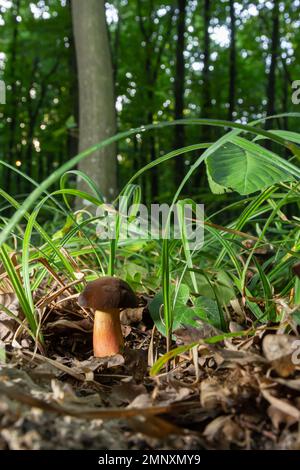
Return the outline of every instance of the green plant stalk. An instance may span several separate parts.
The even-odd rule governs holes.
[[[23,289],[22,283],[20,278],[11,259],[10,259],[5,243],[0,248],[0,254],[3,265],[15,292],[20,304],[20,306],[29,324],[31,330],[35,337],[37,333],[38,327],[34,311],[34,306],[32,309],[32,304],[28,300]],[[39,340],[42,340],[41,336]]]
[[[166,331],[166,340],[167,351],[170,351],[173,317],[173,309],[171,304],[170,287],[170,274],[169,259],[170,255],[169,250],[169,240],[166,238],[163,239],[162,254],[162,260],[161,264],[162,268],[162,280],[163,302],[163,309]]]
[[[150,375],[154,376],[161,370],[164,365],[172,359],[179,355],[192,349],[192,348],[201,344],[215,344],[222,341],[227,338],[239,337],[243,337],[248,336],[255,334],[255,329],[250,329],[238,332],[226,333],[218,335],[208,338],[202,339],[199,341],[180,346],[167,352],[157,360],[150,370]]]

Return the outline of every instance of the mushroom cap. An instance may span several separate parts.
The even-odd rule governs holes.
[[[80,295],[78,299],[79,306],[90,308],[96,310],[103,310],[127,308],[132,308],[137,307],[138,302],[135,294],[129,285],[123,280],[113,277],[106,276],[98,279],[87,284],[84,290]]]
[[[295,275],[300,278],[300,262],[296,263],[295,266],[294,264],[292,268],[294,275]]]

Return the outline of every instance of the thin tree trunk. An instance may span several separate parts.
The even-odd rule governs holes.
[[[233,114],[235,110],[236,92],[236,20],[234,4],[234,0],[229,0],[230,8],[230,16],[231,30],[230,47],[229,70],[229,101],[228,120],[233,121]]]
[[[272,23],[272,27],[271,48],[270,52],[271,58],[270,69],[268,77],[267,92],[267,116],[275,115],[276,111],[275,101],[276,95],[276,71],[278,58],[279,46],[279,0],[273,0]],[[267,119],[266,124],[266,129],[270,129],[272,125],[272,121]]]
[[[68,133],[67,144],[67,153],[70,159],[78,153],[78,124],[79,120],[78,85],[78,71],[76,55],[74,36],[72,28],[72,24],[70,24],[69,43],[70,41],[69,69],[70,67],[71,77],[70,96],[73,109],[73,113],[74,121],[76,127],[69,129]],[[72,19],[71,0],[68,0],[68,6],[70,13],[70,22]]]
[[[50,152],[46,154],[46,161],[45,170],[47,175],[50,175],[53,171],[53,153],[50,153]]]
[[[283,94],[282,109],[282,113],[287,113],[289,110],[289,87],[292,85],[293,81],[290,71],[286,62],[285,58],[281,57],[281,61],[283,69],[283,73],[282,77],[283,83]],[[282,123],[283,129],[288,130],[289,125],[289,121],[287,116],[286,116],[282,118]],[[289,153],[289,151],[287,148],[286,150],[286,154],[288,157]]]
[[[19,31],[18,22],[16,18],[19,14],[20,10],[20,0],[17,0],[15,6],[15,11],[13,14],[13,33],[11,50],[10,67],[10,71],[9,78],[11,82],[11,96],[10,119],[8,145],[8,149],[7,156],[9,165],[13,165],[14,156],[15,152],[15,140],[17,117],[18,114],[17,111],[18,102],[16,84],[16,73],[15,73],[17,57],[17,47]],[[7,192],[10,193],[11,189],[11,182],[12,178],[10,177],[11,171],[10,169],[6,168],[4,175],[5,175],[4,180],[5,187]]]
[[[118,1],[116,6],[119,12],[119,16],[113,42],[111,42],[112,48],[112,54],[113,72],[114,84],[116,85],[118,78],[119,55],[120,48],[121,30],[121,26],[120,5],[120,1],[119,3]]]
[[[282,113],[286,113],[288,112],[289,96],[289,84],[288,79],[286,75],[286,73],[284,73],[283,88],[282,107]],[[289,117],[285,116],[283,118],[283,126],[284,130],[288,130],[288,118]]]
[[[164,33],[163,38],[159,45],[159,39],[160,33],[154,31],[153,25],[154,25],[153,19],[154,7],[153,1],[151,0],[147,3],[148,8],[147,19],[145,22],[142,10],[143,1],[137,0],[137,11],[140,30],[143,38],[146,44],[145,71],[145,79],[147,90],[147,107],[148,111],[146,115],[147,124],[153,124],[154,102],[155,95],[154,88],[156,84],[161,63],[162,55],[171,32],[172,26],[172,21],[174,10],[172,6],[168,14],[168,20],[165,32]],[[154,167],[151,172],[150,185],[147,180],[144,185],[148,187],[150,200],[157,198],[159,191],[159,175],[157,167]],[[155,134],[151,133],[147,138],[148,152],[150,161],[154,161],[156,158],[156,141]]]
[[[201,108],[201,118],[210,118],[211,112],[211,100],[210,73],[209,69],[210,63],[210,49],[211,43],[209,31],[211,16],[211,7],[212,3],[211,0],[203,0],[203,10],[202,14],[203,18],[204,40],[203,49],[203,57],[202,87],[200,96]],[[198,172],[192,177],[191,182],[192,191],[198,192],[199,186],[204,187],[207,183],[207,179],[206,172],[203,166],[201,166]],[[209,142],[212,138],[212,128],[209,126],[202,126],[200,133],[202,142]]]
[[[115,134],[116,130],[116,120],[112,63],[106,21],[104,0],[91,0],[87,1],[77,0],[72,0],[72,9],[73,27],[79,76],[79,150],[82,151],[95,144]],[[97,150],[79,163],[78,168],[90,177],[96,184],[107,200],[112,200],[117,193],[117,176],[116,145],[111,145],[101,150]],[[78,190],[88,190],[84,182],[78,181]],[[78,207],[82,206],[81,200],[77,202]]]
[[[45,98],[47,94],[48,86],[49,81],[51,77],[56,71],[60,63],[60,59],[58,57],[57,59],[48,73],[40,80],[41,86],[39,97],[34,109],[32,107],[32,102],[30,96],[30,89],[32,88],[35,78],[39,63],[39,59],[37,57],[34,63],[32,73],[32,84],[29,86],[27,99],[28,103],[28,114],[29,120],[27,136],[27,146],[25,154],[25,163],[27,170],[27,174],[32,176],[34,178],[33,172],[33,168],[34,156],[32,152],[33,150],[33,141],[36,125],[38,121],[39,113],[42,108],[43,103]],[[37,174],[39,175],[36,167],[35,169]]]
[[[174,91],[175,103],[175,119],[183,119],[184,101],[185,79],[185,68],[184,57],[185,39],[184,35],[185,33],[186,11],[187,0],[178,0],[177,9],[178,7],[177,30],[176,62]],[[184,155],[180,155],[175,160],[175,179],[177,186],[181,182],[185,172]],[[184,147],[185,139],[184,126],[174,126],[174,149]]]
[[[210,80],[209,74],[210,56],[210,40],[209,29],[211,14],[211,0],[204,0],[204,56],[203,79],[203,83],[202,92],[203,90],[202,99],[203,103],[202,108],[202,118],[209,118],[210,114],[211,101]],[[205,131],[206,137],[209,133],[209,127],[205,127]]]
[[[152,168],[150,176],[151,183],[150,194],[149,194],[151,201],[158,197],[159,190],[159,184],[158,171],[157,166]],[[147,114],[147,124],[152,124],[153,122],[154,95],[154,84],[149,79],[148,94],[148,102],[149,110]],[[149,135],[148,140],[150,161],[153,162],[156,158],[156,142],[155,135],[152,131]],[[150,59],[149,63],[150,64]],[[146,68],[147,70],[147,65]]]

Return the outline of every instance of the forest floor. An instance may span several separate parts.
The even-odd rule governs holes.
[[[272,326],[261,326],[249,337],[229,338],[215,345],[201,344],[201,337],[211,334],[206,328],[183,328],[176,334],[176,343],[187,343],[200,340],[197,353],[185,352],[171,361],[169,373],[164,369],[154,377],[149,376],[149,368],[164,350],[164,339],[154,330],[145,299],[141,298],[140,307],[122,312],[123,331],[126,341],[125,353],[106,359],[93,358],[91,341],[92,321],[88,316],[84,316],[75,299],[68,299],[62,295],[49,303],[43,326],[46,355],[34,350],[34,343],[16,329],[17,324],[1,313],[0,338],[7,343],[1,354],[0,373],[0,449],[137,449],[141,450],[164,449],[300,449],[300,366],[294,364],[292,338]]]

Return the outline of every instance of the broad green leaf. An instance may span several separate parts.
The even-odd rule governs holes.
[[[223,271],[216,271],[212,273],[207,272],[204,274],[195,270],[195,273],[198,286],[198,292],[203,296],[215,300],[216,296],[220,301],[223,305],[227,305],[231,299],[236,298],[236,294],[231,280],[227,273]],[[189,279],[187,275],[184,280],[189,285]]]
[[[264,189],[277,183],[285,181],[294,180],[289,169],[279,168],[274,162],[271,157],[267,158],[265,154],[261,154],[256,151],[250,151],[228,141],[207,158],[206,163],[208,173],[213,182],[220,186],[236,191],[242,195],[247,195]],[[217,189],[211,186],[212,191]]]
[[[222,322],[220,318],[220,314],[218,305],[216,301],[206,297],[198,297],[195,301],[193,310],[198,317],[205,322],[210,324],[219,329],[222,330]]]
[[[178,290],[175,304],[173,312],[173,331],[185,325],[195,326],[199,328],[199,323],[194,319],[198,317],[205,322],[209,323],[218,328],[221,326],[218,306],[216,301],[203,297],[197,298],[193,307],[187,305],[190,295],[189,287],[185,284],[181,284]],[[162,307],[163,303],[163,298],[162,291],[158,292],[149,305],[149,310],[152,318],[158,330],[164,335],[166,335],[166,329],[164,323],[163,311]],[[175,287],[171,286],[170,292],[172,301],[174,301],[175,295]]]
[[[189,298],[189,288],[186,284],[181,284],[177,291],[176,302],[173,311],[173,330],[179,327],[183,321],[188,316],[190,308],[186,305]],[[166,329],[164,320],[163,307],[163,292],[159,291],[155,296],[149,305],[149,310],[152,318],[158,330],[164,335],[166,335]],[[175,296],[175,288],[172,284],[170,287],[171,304],[173,304]],[[194,315],[194,312],[191,313]]]
[[[206,159],[205,164],[206,164],[207,176],[210,189],[213,194],[222,194],[232,192],[232,190],[216,183],[212,178],[209,170],[209,166],[207,165],[207,161]]]

